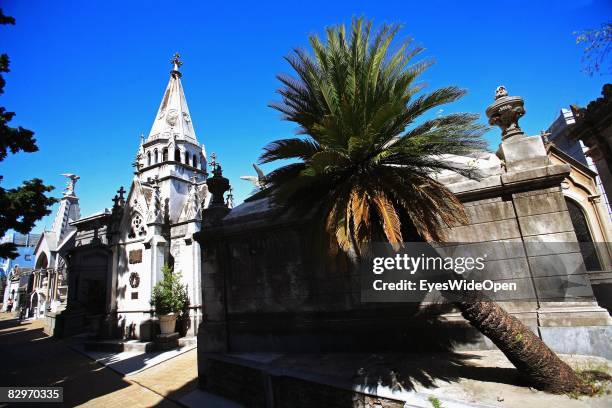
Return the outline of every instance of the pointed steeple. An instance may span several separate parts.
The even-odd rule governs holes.
[[[75,186],[80,177],[71,173],[66,173],[61,175],[68,178],[67,185],[63,193],[63,197],[60,201],[53,225],[52,230],[55,234],[56,244],[59,244],[69,231],[71,231],[76,227],[70,226],[70,223],[79,219],[80,217],[80,213],[79,200],[75,192]]]
[[[197,140],[181,82],[181,78],[182,74],[179,70],[182,64],[180,56],[177,52],[171,60],[173,68],[171,72],[170,78],[148,138],[147,142],[160,138],[169,139],[173,137],[197,143]]]

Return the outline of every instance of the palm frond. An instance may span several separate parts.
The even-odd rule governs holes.
[[[262,164],[271,162],[276,160],[293,159],[298,159],[307,160],[321,150],[320,146],[315,141],[308,139],[302,139],[294,138],[292,139],[287,139],[277,140],[264,147],[264,152],[260,157],[258,162]]]
[[[281,101],[269,105],[281,113],[284,119],[296,123],[303,138],[278,140],[265,147],[259,162],[266,163],[287,159],[300,161],[282,167],[267,175],[267,192],[278,201],[315,215],[314,224],[325,230],[333,245],[329,248],[332,253],[339,248],[347,254],[359,255],[361,247],[375,239],[384,239],[399,248],[403,240],[401,220],[409,220],[410,226],[406,231],[415,231],[425,240],[442,240],[446,229],[465,222],[466,218],[460,201],[444,186],[434,179],[439,172],[452,171],[467,177],[479,177],[474,168],[449,161],[450,155],[467,155],[486,148],[482,135],[487,128],[477,123],[478,115],[459,112],[422,121],[422,116],[436,107],[455,102],[466,93],[456,86],[444,87],[422,95],[423,84],[416,82],[421,74],[433,64],[431,60],[415,60],[424,51],[409,39],[394,48],[394,42],[400,29],[399,25],[384,25],[374,31],[372,22],[359,18],[353,20],[349,29],[343,26],[329,27],[321,37],[314,35],[309,38],[311,53],[299,48],[286,58],[295,76],[279,75]]]

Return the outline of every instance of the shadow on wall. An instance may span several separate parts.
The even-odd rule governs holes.
[[[452,306],[437,304],[421,307],[415,303],[407,303],[399,305],[376,305],[376,308],[334,312],[264,313],[232,314],[228,315],[228,331],[231,335],[229,339],[230,350],[242,352],[296,352],[300,353],[323,352],[365,352],[369,351],[386,352],[419,352],[424,351],[447,352],[454,350],[457,345],[482,342],[482,336],[464,321],[452,322],[446,321],[441,315],[452,310]]]

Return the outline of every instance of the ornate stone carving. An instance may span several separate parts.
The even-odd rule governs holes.
[[[130,286],[133,288],[138,288],[138,287],[140,283],[140,278],[138,274],[139,273],[133,272],[130,275],[129,280]]]
[[[147,219],[147,223],[155,223],[159,224],[163,223],[163,215],[162,202],[159,183],[158,179],[154,179],[152,183],[153,187],[152,203],[149,207],[149,213]]]
[[[212,169],[213,177],[209,177],[206,181],[209,190],[212,195],[211,201],[208,207],[218,207],[227,208],[224,198],[224,193],[229,190],[230,187],[229,180],[222,175],[222,170],[221,166],[217,161],[216,155],[213,153],[211,156],[211,160],[210,165]]]
[[[508,93],[505,87],[506,86],[501,85],[496,88],[495,97],[495,99],[500,99],[498,98],[502,97],[508,96]]]
[[[192,177],[191,183],[189,187],[189,191],[187,199],[182,209],[181,213],[179,217],[179,221],[200,220],[201,218],[201,200],[199,188],[195,177]]]
[[[142,217],[139,213],[134,213],[132,217],[130,234],[129,232],[128,237],[134,239],[132,238],[142,237],[146,235],[146,230],[143,222]]]
[[[166,117],[166,122],[171,126],[175,126],[177,121],[178,115],[178,114],[177,110],[173,109],[172,109],[168,111]]]
[[[498,126],[502,131],[502,140],[518,135],[524,134],[519,126],[518,121],[525,113],[523,98],[516,96],[508,96],[508,92],[504,86],[500,86],[496,89],[495,100],[486,110],[486,114],[489,120],[489,124]]]

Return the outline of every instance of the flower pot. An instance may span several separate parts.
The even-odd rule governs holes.
[[[172,313],[170,314],[160,315],[159,318],[161,334],[169,334],[174,333],[176,324],[176,318],[177,318],[176,314]]]

